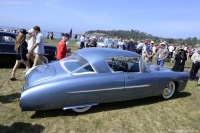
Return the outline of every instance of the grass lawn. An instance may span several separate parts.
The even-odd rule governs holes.
[[[81,132],[96,132],[100,133],[105,132],[113,132],[128,133],[139,132],[143,133],[147,132],[151,133],[162,132],[200,132],[199,121],[200,123],[200,100],[198,99],[200,96],[200,87],[195,87],[196,82],[189,81],[185,90],[182,92],[176,94],[173,99],[165,101],[162,100],[158,97],[154,97],[135,100],[115,103],[100,104],[99,106],[92,107],[87,113],[81,114],[77,114],[70,110],[65,111],[59,110],[42,111],[38,112],[33,111],[27,112],[23,112],[20,110],[19,101],[21,91],[23,87],[24,81],[24,74],[21,72],[25,69],[22,68],[17,71],[17,81],[11,82],[9,79],[11,72],[12,68],[0,68],[0,133],[9,132],[19,133],[30,132],[42,132],[49,133],[56,132],[54,133]],[[68,47],[74,51],[78,48],[74,45],[75,41],[70,41]],[[57,45],[58,40],[46,40],[46,42]]]

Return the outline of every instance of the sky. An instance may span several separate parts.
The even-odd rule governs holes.
[[[90,30],[138,30],[150,34],[161,37],[180,38],[195,37],[200,38],[200,0],[0,0],[0,26],[27,28],[30,28],[36,25],[40,26],[42,30],[60,32],[69,32],[72,27],[73,30],[73,34],[80,34]]]

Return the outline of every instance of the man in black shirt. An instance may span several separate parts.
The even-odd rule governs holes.
[[[133,52],[135,51],[136,47],[136,46],[133,39],[132,39],[128,42],[127,46],[127,50]]]

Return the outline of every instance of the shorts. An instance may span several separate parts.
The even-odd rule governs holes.
[[[43,58],[43,54],[36,54],[34,60],[33,68],[34,67],[42,64]]]

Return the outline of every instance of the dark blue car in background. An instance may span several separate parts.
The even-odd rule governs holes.
[[[0,65],[9,65],[13,64],[14,66],[16,59],[16,52],[14,50],[14,45],[17,34],[16,33],[6,32],[0,32]],[[57,49],[56,47],[51,45],[45,44],[44,49],[45,47],[44,62],[47,63],[51,61],[56,59],[56,53]]]

